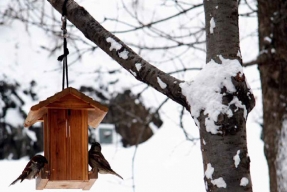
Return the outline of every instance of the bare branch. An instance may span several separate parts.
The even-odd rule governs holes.
[[[182,14],[184,14],[188,12],[189,11],[202,6],[204,4],[196,4],[198,5],[193,5],[193,6],[178,13],[168,17],[152,22],[151,22],[147,24],[142,24],[141,26],[135,27],[132,29],[120,31],[116,31],[113,33],[123,33],[132,32],[137,30],[142,29],[147,27],[148,28],[152,26],[153,25],[169,20],[178,16]],[[105,18],[108,20],[112,20],[113,19]]]

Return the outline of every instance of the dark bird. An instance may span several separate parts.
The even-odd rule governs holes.
[[[44,156],[40,155],[36,155],[28,162],[21,175],[14,181],[10,184],[10,186],[14,184],[19,180],[22,180],[19,182],[21,182],[25,179],[32,179],[36,177],[39,173],[41,169],[46,165],[44,164],[49,162],[47,160]]]
[[[123,179],[121,176],[114,171],[112,170],[110,165],[103,155],[102,156],[101,149],[101,145],[97,142],[93,143],[89,151],[89,164],[92,168],[92,171],[96,171],[95,170],[102,174],[112,174],[117,176],[122,179]]]

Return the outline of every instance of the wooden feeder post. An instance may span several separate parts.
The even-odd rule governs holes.
[[[96,128],[102,120],[108,111],[107,107],[95,101],[73,88],[69,87],[51,97],[50,97],[36,105],[32,106],[30,111],[25,121],[25,127],[29,127],[38,121],[43,121],[44,133],[44,155],[47,159],[48,163],[40,173],[36,182],[36,190],[49,189],[78,189],[89,190],[92,186],[97,178],[97,173],[89,174],[88,169],[88,125],[94,128]]]

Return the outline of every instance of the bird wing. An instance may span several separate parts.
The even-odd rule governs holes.
[[[94,159],[99,163],[100,167],[105,167],[103,168],[111,169],[110,164],[108,162],[101,153],[96,152],[92,152],[94,153],[91,153],[92,158]]]

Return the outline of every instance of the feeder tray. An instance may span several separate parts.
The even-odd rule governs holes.
[[[36,181],[36,190],[49,189],[78,189],[89,190],[92,186],[98,177],[97,173],[88,173],[88,125],[91,127],[96,128],[103,119],[107,112],[108,108],[96,101],[73,88],[69,87],[51,97],[50,97],[36,105],[32,106],[25,121],[25,127],[29,127],[39,121],[43,121],[44,133],[44,156],[48,159],[48,164],[41,171]]]

